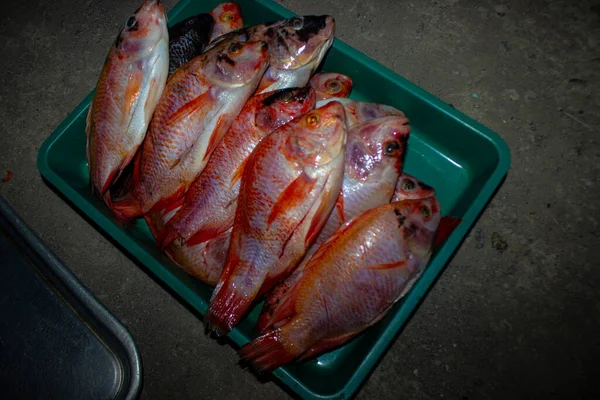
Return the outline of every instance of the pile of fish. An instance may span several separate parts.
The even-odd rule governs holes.
[[[87,117],[87,154],[92,191],[104,201],[118,219],[125,223],[144,217],[162,251],[190,275],[215,287],[205,319],[208,329],[222,336],[235,327],[255,302],[265,299],[257,328],[258,338],[241,349],[240,356],[261,371],[269,371],[291,361],[315,356],[344,344],[381,319],[411,287],[427,265],[433,250],[457,224],[457,219],[440,217],[440,207],[433,189],[401,171],[411,129],[404,113],[388,105],[351,101],[352,79],[339,73],[316,73],[333,41],[336,21],[330,16],[305,16],[244,27],[241,9],[236,3],[223,3],[210,12],[196,15],[168,28],[166,12],[158,0],[147,0],[126,22],[107,55]]]

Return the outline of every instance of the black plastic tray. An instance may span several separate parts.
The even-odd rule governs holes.
[[[99,302],[26,225],[0,195],[0,384],[3,398],[52,399],[136,399],[141,389],[141,359],[137,348],[130,334],[118,320]]]

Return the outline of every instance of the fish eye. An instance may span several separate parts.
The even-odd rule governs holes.
[[[126,23],[127,28],[131,28],[135,25],[137,21],[135,17],[134,16],[130,16]]]
[[[284,103],[288,103],[293,99],[293,95],[291,92],[287,91],[287,92],[282,93],[281,98],[280,96],[281,101],[286,102]]]
[[[327,90],[330,94],[335,94],[340,92],[342,88],[340,82],[334,79],[332,79],[327,81],[325,85]]]
[[[220,16],[220,20],[223,22],[225,22],[233,20],[233,14],[230,12],[225,12]]]
[[[431,211],[427,206],[423,205],[419,208],[419,211],[423,217],[427,218],[431,216]]]
[[[400,144],[396,141],[392,141],[387,143],[386,142],[384,150],[386,155],[391,156],[395,156],[397,155],[400,148]]]
[[[291,25],[293,29],[298,30],[302,28],[303,27],[303,23],[302,19],[298,18],[294,18],[293,20],[292,18]]]
[[[402,184],[402,189],[406,191],[411,191],[415,189],[415,185],[413,181],[409,179],[405,179]]]
[[[242,48],[242,44],[240,42],[236,42],[229,47],[229,52],[233,54],[239,54]]]
[[[312,114],[314,115],[311,115],[307,116],[306,121],[309,126],[315,126],[319,123],[320,119],[318,115]]]

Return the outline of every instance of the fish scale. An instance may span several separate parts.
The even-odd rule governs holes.
[[[386,313],[411,287],[429,261],[434,237],[440,220],[439,202],[432,198],[386,204],[366,211],[348,222],[321,246],[306,265],[304,274],[288,291],[282,302],[273,313],[272,322],[274,329],[263,334],[240,350],[242,360],[249,361],[258,371],[270,371],[297,358],[307,358],[340,346],[384,317]]]
[[[281,127],[259,143],[250,156],[242,178],[227,261],[207,312],[206,323],[219,333],[225,333],[232,329],[264,287],[272,285],[285,276],[304,253],[310,244],[305,242],[305,238],[321,228],[334,205],[343,177],[343,165],[346,135],[345,117],[341,105],[334,103],[310,112]],[[289,240],[293,237],[300,240]]]
[[[267,296],[260,316],[257,325],[258,330],[262,332],[267,328],[273,313],[284,297],[286,293],[304,273],[304,268],[309,259],[327,239],[346,221],[367,210],[390,202],[401,168],[397,163],[404,158],[405,144],[410,132],[407,118],[399,116],[377,118],[373,120],[354,125],[349,131],[345,162],[345,170],[341,193],[336,203],[336,210],[330,214],[323,228],[304,256],[302,261],[290,276],[273,289]],[[370,159],[370,167],[364,171],[360,163],[356,163],[356,159]],[[385,148],[391,143],[396,143],[398,147],[391,154],[384,154]]]
[[[133,157],[144,138],[152,114],[166,83],[168,63],[168,37],[165,11],[161,4],[154,0],[147,0],[128,20],[132,25],[124,25],[108,54],[99,77],[86,120],[86,153],[92,190],[103,198],[111,208],[109,189]]]
[[[192,184],[181,209],[168,224],[157,240],[161,247],[167,245],[179,235],[185,242],[196,235],[201,242],[207,240],[232,226],[237,202],[241,173],[245,161],[258,143],[271,132],[290,120],[314,108],[315,98],[314,91],[308,87],[300,89],[289,89],[253,96],[246,104],[213,154],[205,169],[196,181]],[[274,118],[259,118],[264,114],[269,115],[275,114]]]
[[[134,175],[130,192],[121,198],[113,200],[114,213],[125,220],[165,209],[179,200],[206,165],[208,159],[254,90],[268,65],[268,52],[265,42],[248,42],[240,43],[224,41],[197,57],[177,70],[170,78],[153,116],[140,156],[135,160],[139,164]],[[236,61],[232,64],[223,60],[223,54]]]

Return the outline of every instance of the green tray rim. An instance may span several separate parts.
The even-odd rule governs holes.
[[[352,397],[365,381],[411,316],[416,310],[481,214],[508,173],[511,163],[511,154],[507,143],[499,135],[373,59],[353,48],[336,37],[332,46],[361,63],[369,65],[382,76],[394,82],[432,107],[446,114],[457,122],[490,142],[498,153],[498,162],[493,172],[465,213],[462,222],[450,236],[422,275],[405,298],[404,303],[382,333],[378,340],[343,387],[338,392],[330,394],[321,394],[313,391],[300,382],[283,367],[276,370],[271,373],[282,383],[302,398],[307,399],[342,399]],[[115,226],[113,222],[75,191],[57,174],[49,167],[48,154],[56,141],[88,107],[91,101],[94,91],[93,89],[79,104],[58,126],[43,143],[38,151],[37,166],[43,178],[65,196],[68,200],[122,247],[193,307],[204,316],[208,306],[200,296],[182,282],[146,251],[135,241]],[[271,0],[253,0],[285,18],[296,16],[293,12]],[[249,339],[235,327],[228,336],[238,347],[246,344]],[[181,0],[168,12],[169,20],[179,14],[190,2],[202,0]]]

